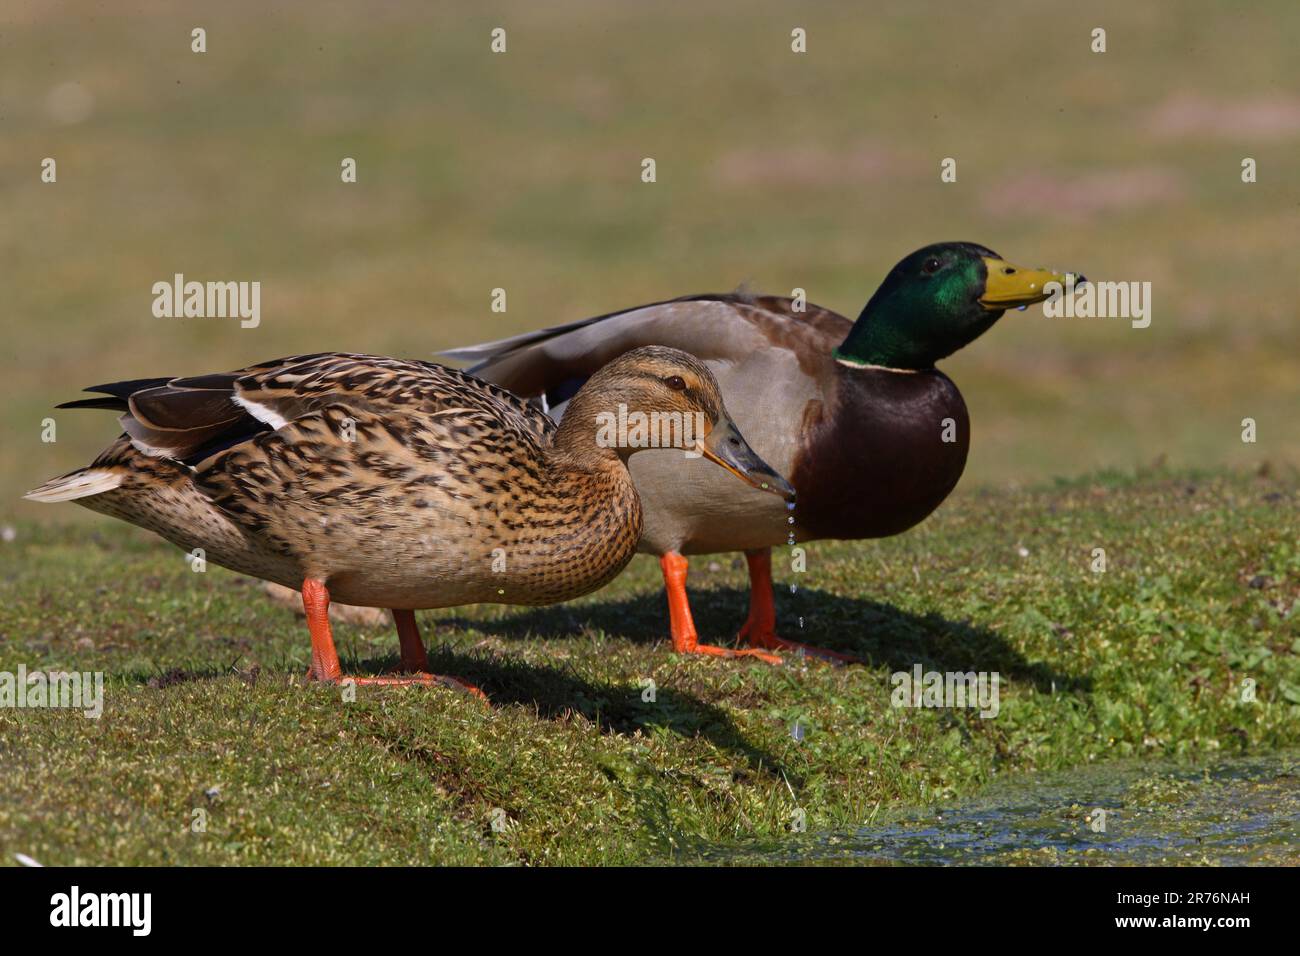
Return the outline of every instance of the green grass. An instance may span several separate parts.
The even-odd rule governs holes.
[[[806,574],[778,573],[778,608],[784,633],[839,648],[865,656],[869,666],[837,669],[819,663],[783,668],[673,656],[664,640],[665,616],[655,565],[644,557],[604,592],[554,609],[466,608],[421,614],[435,669],[479,683],[494,701],[490,709],[447,690],[362,688],[350,703],[336,689],[302,685],[309,644],[301,620],[263,599],[256,583],[217,568],[195,574],[181,553],[134,529],[97,519],[91,530],[23,524],[0,550],[0,670],[48,668],[106,671],[106,710],[99,721],[56,710],[0,710],[0,757],[9,783],[0,792],[0,850],[55,863],[618,863],[715,858],[720,848],[757,842],[814,841],[897,808],[957,798],[1010,771],[1059,769],[1129,756],[1191,760],[1293,747],[1300,741],[1300,559],[1296,532],[1298,477],[1155,473],[1134,477],[1106,475],[1023,492],[978,492],[956,498],[914,533],[879,542],[812,544]],[[889,674],[918,662],[927,669],[999,671],[1002,681],[1001,713],[987,721],[965,711],[890,708]],[[690,582],[701,632],[723,639],[744,615],[744,571],[729,557],[695,559]],[[345,668],[375,670],[397,662],[394,633],[337,627]],[[788,831],[796,806],[807,814],[808,833]],[[1096,547],[1107,550],[1107,571],[1089,570]],[[1256,681],[1258,702],[1240,700],[1246,678]],[[645,677],[656,682],[655,703],[641,700]],[[195,810],[206,813],[206,832],[192,832]]]

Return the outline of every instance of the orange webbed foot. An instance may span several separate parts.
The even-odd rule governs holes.
[[[752,621],[747,620],[738,634],[738,639],[753,647],[788,652],[798,656],[813,657],[836,665],[857,664],[867,663],[857,657],[828,649],[784,639],[777,635],[771,630],[763,630],[753,625]]]
[[[382,675],[350,676],[343,675],[332,636],[332,630],[328,616],[329,594],[323,582],[313,579],[303,581],[302,596],[312,643],[312,663],[307,673],[307,680],[335,684],[350,680],[357,685],[380,686],[441,686],[463,691],[486,702],[488,698],[479,688],[456,678],[428,672],[426,655],[413,612],[409,610],[394,609],[393,614],[400,640],[403,673]]]
[[[789,652],[803,656],[816,658],[837,665],[867,663],[861,659],[847,654],[784,639],[775,633],[775,611],[772,588],[770,548],[746,553],[751,583],[751,599],[749,615],[739,632],[738,639],[752,647]]]
[[[785,662],[781,656],[756,648],[731,648],[715,645],[697,643],[689,649],[680,650],[674,649],[677,653],[687,653],[728,658],[751,658],[775,666],[782,666]]]
[[[661,557],[660,561],[668,597],[673,652],[685,654],[698,654],[726,658],[749,658],[780,667],[784,662],[780,656],[755,648],[740,648],[736,649],[700,643],[693,621],[685,586],[688,563],[686,558],[675,552],[669,552]]]

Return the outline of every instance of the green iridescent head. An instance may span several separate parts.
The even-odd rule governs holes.
[[[1043,288],[1050,282],[1065,283],[1065,275],[1040,269],[1024,269],[1008,263],[988,248],[973,243],[950,242],[930,245],[910,254],[896,265],[866,305],[849,335],[834,353],[836,358],[850,365],[868,365],[911,370],[924,370],[966,345],[988,330],[1008,309],[1042,301],[1048,297]]]

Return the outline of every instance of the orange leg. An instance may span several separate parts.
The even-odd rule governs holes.
[[[420,635],[414,612],[410,610],[393,609],[392,613],[400,641],[402,670],[406,673],[419,673],[428,671],[428,663],[424,645]]]
[[[765,648],[799,652],[838,664],[851,663],[865,663],[859,658],[829,650],[786,640],[776,635],[775,628],[776,620],[771,573],[771,553],[770,548],[746,552],[751,584],[750,608],[749,615],[739,633],[739,638],[754,646]]]
[[[732,658],[739,657],[754,657],[771,664],[779,665],[783,662],[780,656],[752,648],[733,649],[699,643],[685,587],[687,574],[688,562],[684,556],[675,552],[668,552],[661,557],[660,562],[668,597],[673,650],[677,653],[692,653]]]
[[[302,584],[302,597],[312,643],[312,663],[308,673],[309,679],[330,683],[352,680],[358,685],[441,685],[468,692],[486,700],[486,695],[476,687],[451,677],[428,673],[424,650],[412,611],[393,610],[401,642],[403,666],[416,672],[406,675],[345,677],[342,673],[333,638],[328,614],[329,594],[324,582],[308,578]]]

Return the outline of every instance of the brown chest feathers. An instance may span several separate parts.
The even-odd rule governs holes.
[[[954,489],[965,467],[969,446],[969,420],[965,404],[955,385],[941,371],[908,372],[839,366],[829,402],[812,401],[805,407],[802,446],[795,459],[790,477],[798,492],[796,530],[801,541],[822,538],[846,539],[884,537],[905,531],[927,517]]]

